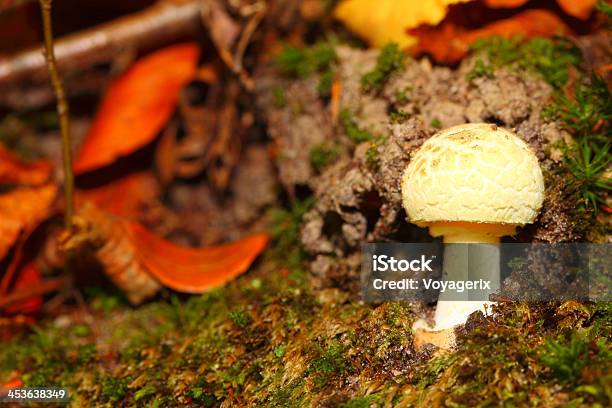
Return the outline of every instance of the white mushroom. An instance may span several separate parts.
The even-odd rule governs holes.
[[[432,237],[442,236],[445,243],[474,243],[491,244],[479,246],[481,266],[475,268],[478,276],[470,275],[470,279],[479,278],[491,280],[493,288],[499,284],[499,237],[515,234],[516,227],[531,223],[535,220],[544,199],[544,185],[542,173],[536,157],[523,140],[508,130],[489,124],[466,124],[449,128],[438,133],[425,142],[412,158],[403,175],[402,184],[403,205],[411,223],[428,228]],[[436,311],[434,331],[450,329],[458,324],[464,323],[468,315],[477,310],[484,310],[485,301],[447,301],[441,293]],[[461,254],[453,253],[453,246],[446,246],[443,279],[448,280],[462,280],[462,273],[454,263]]]

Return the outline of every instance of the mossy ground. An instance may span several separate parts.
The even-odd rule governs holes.
[[[265,406],[276,407],[325,406],[361,407],[382,406],[491,406],[503,399],[507,406],[609,406],[612,400],[611,346],[612,310],[609,304],[552,303],[540,304],[498,304],[492,317],[473,316],[459,336],[457,351],[443,355],[414,349],[411,332],[414,315],[409,304],[389,303],[372,306],[355,303],[337,289],[312,292],[302,270],[289,270],[272,249],[252,271],[225,288],[199,296],[180,298],[175,295],[132,309],[114,294],[98,293],[89,298],[93,320],[80,313],[40,324],[40,328],[12,339],[0,349],[0,380],[20,377],[27,386],[65,386],[71,389],[73,406],[185,406]]]

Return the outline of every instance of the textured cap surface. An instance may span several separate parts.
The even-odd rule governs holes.
[[[544,187],[543,176],[536,157],[523,140],[508,130],[489,124],[465,124],[443,130],[426,141],[412,158],[403,175],[402,186],[403,204],[411,222],[424,226],[435,221],[454,221],[524,225],[534,221],[544,199]]]

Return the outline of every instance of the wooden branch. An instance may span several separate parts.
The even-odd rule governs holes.
[[[137,13],[122,17],[105,24],[69,35],[57,41],[55,45],[55,55],[58,70],[64,74],[88,68],[98,63],[110,61],[119,52],[127,48],[142,49],[152,47],[160,43],[195,33],[201,25],[200,20],[200,10],[207,2],[200,0],[165,0]],[[26,79],[41,82],[49,79],[45,60],[40,51],[39,46],[12,56],[0,59],[0,84]]]

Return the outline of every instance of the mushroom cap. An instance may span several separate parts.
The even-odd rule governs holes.
[[[427,226],[433,222],[465,222],[521,225],[533,223],[544,200],[544,185],[543,176],[537,158],[524,141],[508,130],[489,124],[462,124],[443,130],[427,140],[412,158],[403,175],[402,188],[403,205],[411,222],[421,226]]]

